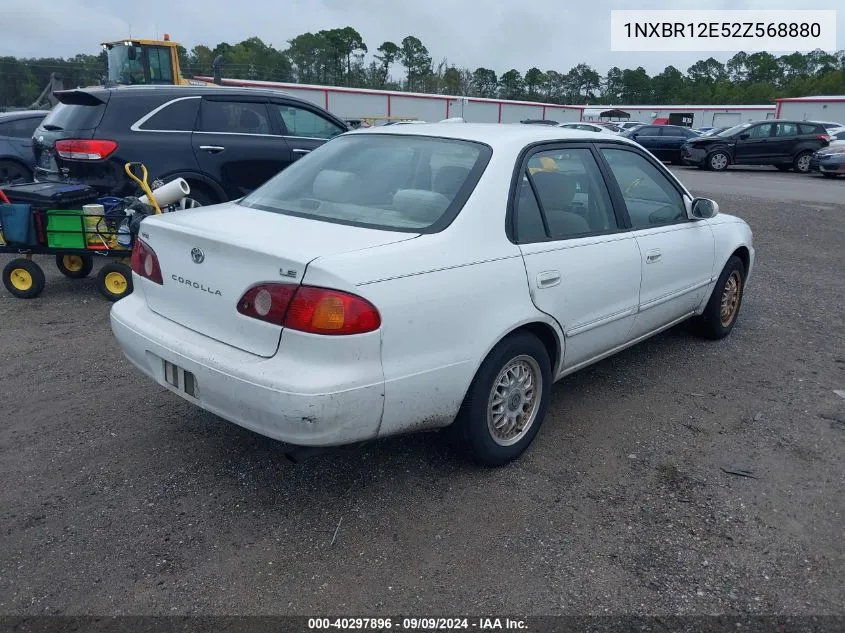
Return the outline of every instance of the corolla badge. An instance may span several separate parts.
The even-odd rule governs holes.
[[[203,262],[205,258],[204,252],[198,247],[194,247],[191,251],[191,257],[194,263],[199,264]]]

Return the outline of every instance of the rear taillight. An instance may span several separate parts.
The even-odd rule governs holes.
[[[823,141],[828,143],[831,141],[831,137],[829,135],[825,134],[820,134],[816,136],[817,140]]]
[[[160,285],[163,285],[163,278],[158,259],[152,248],[140,239],[137,239],[134,246],[131,259],[131,267],[133,271],[140,276]]]
[[[109,156],[117,149],[117,142],[110,140],[86,139],[65,139],[56,141],[55,146],[56,151],[60,157],[67,159],[82,160],[101,160]]]
[[[238,302],[237,309],[240,314],[304,332],[326,335],[345,335],[366,333],[378,329],[381,324],[380,316],[376,308],[368,301],[356,295],[339,291],[316,287],[268,283],[250,288]]]

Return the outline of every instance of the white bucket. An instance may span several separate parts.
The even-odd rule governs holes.
[[[164,207],[178,202],[190,194],[190,187],[184,179],[178,178],[152,191],[160,208]],[[144,195],[138,199],[144,203],[149,204],[148,196]]]

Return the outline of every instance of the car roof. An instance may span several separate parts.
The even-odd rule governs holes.
[[[33,118],[37,116],[41,116],[43,117],[49,114],[49,110],[16,110],[18,111],[4,112],[0,113],[0,121],[8,121],[29,118]]]
[[[615,135],[611,136],[604,132],[597,132],[543,125],[506,125],[495,123],[467,123],[459,124],[437,123],[427,123],[413,126],[384,126],[373,128],[354,130],[346,135],[367,134],[380,134],[409,135],[464,140],[484,143],[495,149],[509,149],[546,141],[564,141],[595,140],[603,142],[618,142],[637,146],[633,142]]]
[[[200,86],[184,85],[180,86],[166,85],[136,85],[134,86],[113,86],[109,87],[99,86],[65,90],[60,92],[68,93],[73,92],[87,92],[93,94],[101,94],[108,93],[112,96],[116,96],[130,98],[134,96],[146,94],[171,94],[175,96],[195,96],[210,95],[214,96],[231,95],[240,95],[284,97],[296,101],[310,103],[283,90],[268,88],[250,88],[231,86]]]

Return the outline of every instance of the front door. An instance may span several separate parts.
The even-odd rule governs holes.
[[[692,313],[705,297],[713,266],[715,243],[711,228],[706,221],[689,219],[686,210],[685,195],[668,176],[665,168],[634,149],[602,147],[601,151],[618,188],[615,192],[622,198],[639,251],[642,278],[639,298],[638,315],[632,329],[632,338],[647,334]]]
[[[208,96],[203,98],[200,113],[200,119],[192,136],[192,144],[200,169],[221,184],[230,200],[240,198],[263,184],[293,161],[290,148],[273,123],[265,98]]]
[[[627,342],[637,309],[640,281],[639,249],[634,238],[617,216],[593,151],[584,143],[539,148],[525,160],[514,210],[513,236],[522,251],[530,294],[537,307],[557,320],[564,334],[564,369],[570,370]]]
[[[764,123],[749,127],[739,135],[741,137],[747,135],[747,138],[737,138],[734,154],[734,162],[750,164],[763,162],[771,153],[771,146],[774,142],[775,124],[771,123]]]

